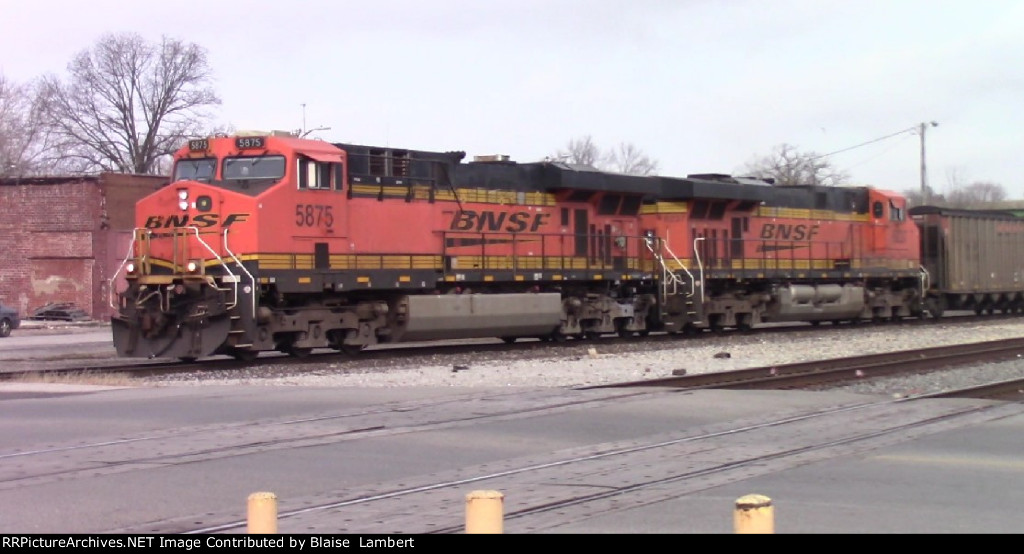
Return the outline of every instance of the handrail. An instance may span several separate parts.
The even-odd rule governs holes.
[[[672,295],[677,292],[675,287],[684,282],[675,272],[668,268],[663,255],[658,251],[656,251],[652,244],[654,240],[654,236],[646,236],[644,241],[646,246],[651,252],[662,267],[663,283],[663,294],[668,294],[668,289],[670,282],[673,288]],[[686,273],[689,278],[690,286],[690,290],[687,296],[693,296],[694,292],[694,279],[692,274],[678,258],[668,245],[667,240],[663,239],[657,239],[661,247],[665,249],[672,257],[682,271]]]
[[[239,278],[230,270],[222,258],[206,241],[202,239],[199,230],[198,226],[188,226],[181,229],[185,231],[194,231],[196,240],[205,247],[218,261],[224,269],[232,278],[232,282],[234,282],[233,293],[233,299],[231,304],[226,308],[229,309],[233,308],[237,305],[238,299],[238,290],[237,292]]]
[[[705,297],[705,284],[703,263],[700,256],[698,245],[698,243],[704,241],[706,237],[695,237],[693,243],[693,248],[694,256],[698,266],[700,275],[701,302],[703,302]]]
[[[252,306],[252,316],[254,320],[256,316],[256,285],[254,277],[228,246],[228,230],[226,227],[223,231],[223,248],[231,257],[235,262],[245,273],[249,277],[252,288],[251,302]],[[237,304],[237,284],[236,282],[235,291],[235,300]],[[225,266],[225,270],[230,272]]]
[[[617,259],[639,261],[642,250],[640,242],[652,239],[643,235],[630,235],[602,236],[602,241],[625,239],[625,244],[613,242],[612,250],[602,247],[605,242],[595,245],[590,234],[540,233],[504,231],[451,230],[442,229],[432,232],[440,237],[442,260],[451,257],[469,258],[480,261],[478,266],[455,268],[445,266],[444,272],[459,273],[478,273],[490,270],[504,269],[521,272],[533,269],[550,270],[593,270],[616,271],[623,269],[615,264]],[[574,244],[585,237],[587,241],[587,253],[577,253]],[[528,253],[519,252],[528,243],[538,245],[540,254],[536,255],[535,250]],[[473,243],[457,244],[453,242],[462,239],[474,239]],[[465,253],[457,254],[452,253],[453,248],[464,249]],[[544,260],[543,264],[530,260]],[[634,264],[633,269],[638,270],[639,266]],[[507,241],[492,240],[499,238]]]

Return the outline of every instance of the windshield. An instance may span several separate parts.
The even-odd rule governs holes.
[[[240,157],[228,158],[224,159],[223,180],[271,179],[279,179],[284,176],[286,164],[284,156],[262,156],[260,157]]]
[[[175,167],[174,181],[187,180],[192,180],[208,182],[213,178],[217,162],[216,158],[197,158],[195,159],[183,159],[178,161]]]

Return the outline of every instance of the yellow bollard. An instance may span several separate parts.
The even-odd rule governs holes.
[[[247,532],[250,534],[277,534],[277,502],[276,495],[271,492],[257,492],[249,495],[248,500],[248,523]]]
[[[735,502],[734,521],[735,534],[774,534],[774,518],[772,502],[770,498],[762,495],[752,494],[740,498]]]
[[[497,491],[489,490],[477,490],[466,495],[466,534],[503,534],[503,494]]]

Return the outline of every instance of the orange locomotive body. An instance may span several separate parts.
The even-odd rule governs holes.
[[[664,241],[663,250],[671,254],[663,283],[691,286],[687,295],[662,294],[664,304],[661,322],[669,328],[748,328],[761,322],[886,320],[922,315],[922,289],[927,275],[920,269],[918,230],[906,214],[906,199],[895,193],[869,187],[773,186],[760,180],[738,179],[722,175],[692,175],[686,180],[685,190],[674,195],[666,191],[661,198],[679,197],[680,201],[655,201],[646,208],[645,225]]]
[[[176,154],[173,183],[137,203],[135,239],[118,276],[117,314],[112,321],[115,346],[121,356],[197,358],[221,353],[248,360],[269,349],[302,356],[319,347],[353,352],[377,343],[480,337],[560,339],[752,325],[765,321],[811,321],[910,316],[920,314],[922,283],[916,226],[906,220],[902,197],[870,188],[774,187],[762,182],[706,174],[685,178],[628,176],[558,163],[515,163],[499,156],[464,163],[462,152],[433,152],[321,142],[273,134],[192,140]]]

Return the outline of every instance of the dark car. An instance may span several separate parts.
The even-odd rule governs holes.
[[[20,318],[17,310],[13,307],[2,304],[0,304],[0,337],[5,337],[9,336],[12,330],[17,329],[20,325]]]

